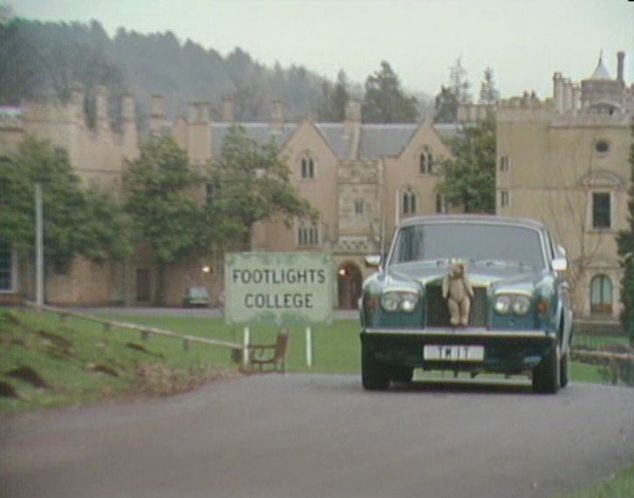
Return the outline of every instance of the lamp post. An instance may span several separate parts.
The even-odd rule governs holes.
[[[35,184],[35,240],[36,264],[36,303],[37,309],[41,311],[44,301],[44,265],[43,242],[43,219],[42,192],[41,185],[39,182]]]

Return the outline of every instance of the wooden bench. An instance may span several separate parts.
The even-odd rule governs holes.
[[[253,344],[248,346],[249,354],[249,364],[253,369],[257,368],[261,372],[270,366],[272,370],[284,373],[286,369],[286,360],[290,338],[288,329],[282,329],[278,334],[275,344],[263,345],[257,345]]]

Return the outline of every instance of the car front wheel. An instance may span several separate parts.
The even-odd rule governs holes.
[[[565,354],[561,355],[560,368],[560,385],[562,388],[567,386],[569,382],[570,378],[570,349],[568,349]]]
[[[390,378],[390,373],[386,366],[376,361],[371,347],[366,344],[362,344],[362,356],[361,360],[362,378],[362,384],[365,390],[379,390],[389,388]]]
[[[540,393],[553,394],[557,393],[561,385],[561,355],[559,345],[553,349],[544,357],[539,365],[533,369],[532,387],[534,392]]]

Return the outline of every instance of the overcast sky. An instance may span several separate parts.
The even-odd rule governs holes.
[[[612,77],[616,77],[616,51],[626,50],[626,82],[634,81],[634,3],[624,0],[277,0],[0,0],[11,5],[18,15],[41,20],[87,21],[96,18],[111,35],[119,26],[145,33],[170,30],[183,41],[188,38],[225,55],[238,45],[260,62],[272,66],[277,59],[284,66],[297,63],[333,80],[341,67],[352,81],[363,82],[370,73],[378,69],[381,60],[388,60],[408,90],[434,94],[448,81],[450,65],[460,56],[476,95],[486,65],[493,67],[497,84],[504,97],[520,94],[525,90],[535,90],[542,98],[552,95],[552,73],[558,70],[575,82],[588,77],[596,66],[599,54],[603,50],[605,64]]]

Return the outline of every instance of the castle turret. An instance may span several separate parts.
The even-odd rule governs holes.
[[[284,110],[283,112],[284,103],[280,100],[275,100],[271,102],[272,106],[271,125],[273,129],[278,131],[282,131],[284,126]]]
[[[222,102],[222,122],[232,122],[235,120],[234,111],[234,99],[231,97],[223,97]]]
[[[165,101],[163,95],[152,95],[151,100],[150,125],[149,124],[151,134],[160,134],[164,128],[167,124],[166,114],[165,109]]]
[[[106,87],[102,85],[98,85],[96,88],[95,103],[95,128],[98,133],[103,133],[108,131],[110,127],[109,125],[108,94]]]
[[[192,162],[196,164],[202,164],[211,158],[211,153],[212,149],[211,142],[211,129],[209,107],[209,103],[205,102],[193,102],[188,104],[187,121],[187,139],[189,156]]]

